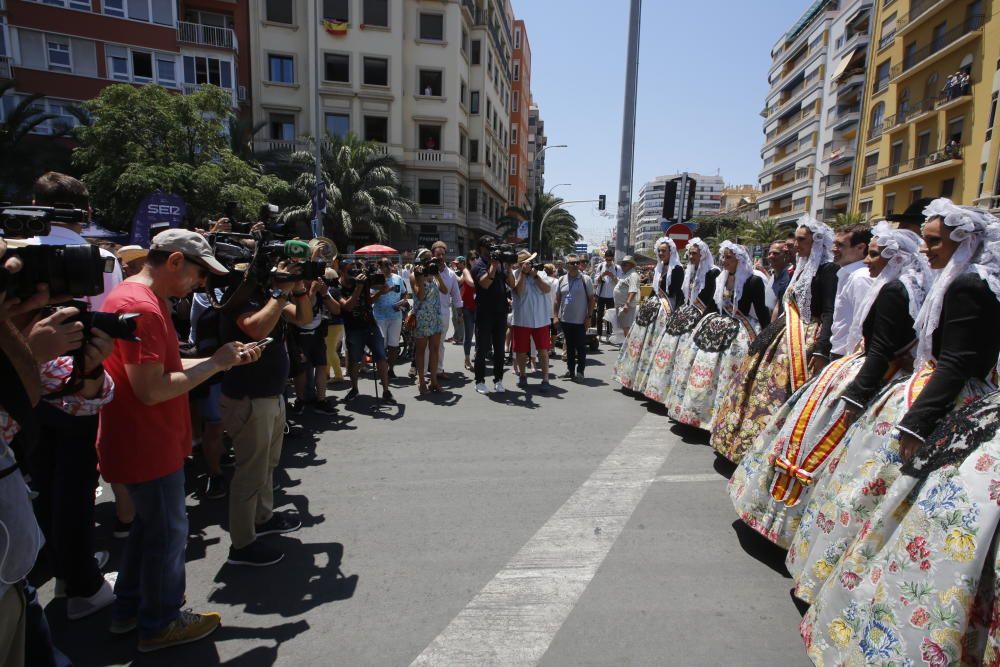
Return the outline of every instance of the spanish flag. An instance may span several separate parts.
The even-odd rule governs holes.
[[[344,21],[328,20],[324,19],[322,23],[325,30],[328,33],[335,36],[342,36],[347,34],[348,30],[348,23]]]

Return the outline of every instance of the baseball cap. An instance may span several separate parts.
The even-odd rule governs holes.
[[[127,264],[135,260],[146,257],[148,254],[148,250],[138,245],[127,245],[119,248],[116,253],[122,263]]]
[[[460,255],[456,257],[455,260],[460,262],[464,262],[466,261],[466,257],[464,255]]]
[[[224,275],[230,273],[214,256],[211,246],[203,236],[195,232],[187,230],[174,228],[166,230],[156,236],[151,242],[150,251],[180,252],[188,259],[204,267],[216,275]]]

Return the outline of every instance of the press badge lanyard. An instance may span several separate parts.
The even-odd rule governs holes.
[[[583,278],[581,274],[574,280],[567,277],[567,285],[568,283],[567,295],[565,301],[567,305],[572,304],[573,300],[573,289],[575,283],[582,283]]]

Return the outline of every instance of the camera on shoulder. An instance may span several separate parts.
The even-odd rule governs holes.
[[[506,264],[513,264],[517,263],[517,253],[512,244],[494,244],[489,247],[489,255],[490,259]]]

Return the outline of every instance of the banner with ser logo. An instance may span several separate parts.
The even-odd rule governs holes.
[[[172,228],[182,227],[183,220],[186,213],[186,206],[184,200],[178,195],[157,191],[147,196],[139,205],[134,216],[130,240],[130,244],[139,245],[144,248],[148,248],[150,241],[150,229],[154,226],[166,225]]]

